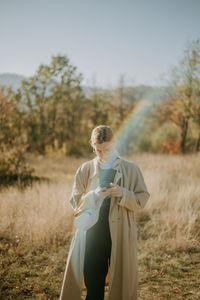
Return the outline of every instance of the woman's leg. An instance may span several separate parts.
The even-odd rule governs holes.
[[[88,230],[86,238],[86,246],[84,266],[84,277],[85,283],[87,290],[87,295],[86,300],[104,300],[104,294],[105,280],[108,270],[108,264],[110,260],[111,246],[111,241],[109,228],[108,223],[104,222],[104,224],[98,223]]]

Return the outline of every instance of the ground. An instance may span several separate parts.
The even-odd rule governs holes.
[[[195,157],[184,157],[184,167],[182,163],[183,158],[155,157],[136,157],[143,171],[147,184],[151,191],[152,204],[137,218],[138,238],[138,264],[139,268],[138,279],[138,300],[164,300],[169,299],[174,300],[185,299],[196,300],[200,299],[200,244],[198,243],[199,231],[199,192],[197,183],[199,179],[199,168],[195,161]],[[52,182],[34,186],[25,192],[20,192],[15,189],[0,193],[0,216],[1,220],[0,233],[0,299],[5,300],[13,299],[17,300],[28,299],[54,300],[59,298],[71,236],[66,234],[63,228],[69,215],[63,209],[62,203],[65,196],[63,191],[66,186],[66,192],[70,195],[74,174],[76,169],[84,159],[56,160],[30,158],[30,162],[36,167],[37,175],[48,176]],[[162,199],[172,199],[174,206],[171,211],[170,203]],[[162,185],[158,183],[158,176],[162,176]],[[191,183],[186,176],[188,173],[192,179]],[[173,210],[177,210],[177,214],[173,217]],[[171,193],[173,189],[176,193],[176,197]],[[192,217],[187,219],[188,211]],[[185,202],[183,195],[186,195],[187,202]],[[184,206],[184,214],[180,209]],[[72,168],[66,168],[71,163]],[[38,201],[36,207],[34,201]],[[49,204],[49,210],[45,209]],[[162,171],[167,168],[167,172]],[[176,199],[180,196],[180,201]],[[56,215],[61,217],[56,219]]]

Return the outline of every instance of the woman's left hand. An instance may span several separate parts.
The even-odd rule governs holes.
[[[111,188],[110,189],[110,195],[114,197],[122,197],[123,195],[123,194],[122,190],[120,186],[112,183],[110,183]]]

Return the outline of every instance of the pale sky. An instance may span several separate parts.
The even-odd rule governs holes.
[[[200,0],[67,0],[0,0],[0,73],[16,73],[27,76],[33,75],[40,64],[49,64],[52,55],[66,55],[83,75],[84,79],[83,83],[90,85],[94,77],[97,85],[105,87],[116,85],[120,75],[124,73],[126,81],[135,85],[141,84],[158,85],[160,76],[165,73],[179,61],[188,42],[193,39],[200,38]]]

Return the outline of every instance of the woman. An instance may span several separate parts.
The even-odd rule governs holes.
[[[90,142],[96,154],[95,158],[84,163],[79,167],[76,173],[70,202],[74,210],[75,220],[75,230],[68,255],[66,267],[61,291],[60,300],[80,300],[83,286],[85,284],[87,291],[86,300],[104,300],[104,284],[108,283],[108,300],[133,300],[137,299],[137,235],[135,219],[135,212],[143,208],[150,196],[139,167],[134,163],[120,157],[115,147],[115,138],[112,130],[109,126],[101,125],[93,129]]]

